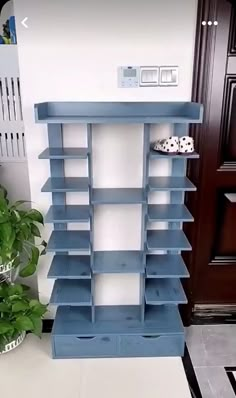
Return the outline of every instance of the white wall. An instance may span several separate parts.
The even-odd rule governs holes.
[[[15,0],[15,12],[17,24],[20,70],[30,178],[32,200],[45,212],[51,202],[50,194],[43,194],[39,191],[49,174],[49,163],[37,159],[38,155],[47,145],[47,137],[46,126],[35,125],[33,107],[34,103],[45,101],[169,101],[183,101],[191,99],[191,87],[197,0],[148,0],[144,1],[110,0],[63,1],[33,0]],[[142,135],[141,126],[96,126],[94,134],[94,173],[95,185],[102,187],[141,186]],[[117,207],[105,206],[97,209],[95,220],[95,246],[96,250],[109,249],[140,249],[140,206],[126,207]],[[122,65],[170,65],[180,66],[180,82],[178,87],[127,89],[118,89],[117,84],[117,66]],[[137,276],[109,276],[97,277],[96,286],[96,304],[138,303],[139,280]],[[48,301],[53,283],[45,279],[52,256],[48,256],[41,261],[41,269],[38,275],[39,293],[42,300]],[[66,140],[74,145],[84,138],[84,126],[69,126],[65,132]],[[169,161],[156,161],[151,167],[151,174],[167,175],[170,171]],[[79,173],[83,174],[85,166],[75,166],[76,162],[69,161],[66,167],[66,174],[71,176]],[[171,133],[169,126],[164,125],[153,129],[152,137],[165,137]],[[76,203],[87,199],[77,195],[68,195],[68,202]],[[154,199],[159,202],[168,201],[168,195],[161,193]],[[29,29],[23,28],[19,22],[28,15]],[[51,229],[47,226],[44,238],[48,238]]]

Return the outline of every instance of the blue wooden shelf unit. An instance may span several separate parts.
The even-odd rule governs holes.
[[[180,252],[192,249],[182,229],[183,222],[192,222],[193,218],[184,204],[184,192],[197,190],[186,176],[186,160],[199,158],[196,152],[192,154],[167,156],[153,151],[150,144],[150,129],[153,124],[172,123],[174,136],[188,135],[189,123],[202,123],[203,109],[201,104],[184,102],[107,103],[79,102],[49,102],[35,105],[36,122],[48,124],[48,133],[49,147],[39,155],[39,159],[49,159],[51,175],[42,188],[42,192],[52,192],[52,204],[45,218],[46,222],[53,223],[54,229],[48,243],[47,251],[55,254],[47,277],[55,279],[50,302],[58,307],[52,333],[52,349],[54,358],[182,356],[184,352],[184,330],[177,306],[187,301],[180,279],[190,277]],[[93,124],[143,124],[143,185],[137,188],[97,189],[93,188],[93,159],[92,148]],[[94,207],[108,204],[141,204],[142,212],[142,235],[140,251],[94,251],[93,243]],[[106,273],[136,273],[140,275],[140,305],[97,306],[94,299],[95,275]],[[85,124],[87,129],[87,146],[83,148],[64,148],[63,143],[63,124]],[[88,176],[67,178],[64,173],[64,164],[67,159],[88,159]],[[169,158],[172,164],[172,175],[160,177],[149,176],[149,160]],[[87,205],[68,205],[66,199],[67,192],[88,192],[89,200]],[[149,193],[154,191],[170,191],[170,204],[149,204]],[[89,230],[67,230],[67,223],[87,223]],[[153,222],[167,222],[168,228],[163,230],[150,228]]]

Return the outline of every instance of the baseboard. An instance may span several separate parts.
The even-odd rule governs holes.
[[[236,305],[196,305],[192,314],[191,321],[191,325],[201,325],[222,324],[236,324]]]

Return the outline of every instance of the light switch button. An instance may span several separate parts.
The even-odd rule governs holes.
[[[168,86],[177,86],[178,84],[178,67],[166,66],[168,67],[160,67],[160,85],[163,86],[167,85]]]
[[[140,67],[140,86],[157,86],[159,81],[159,68],[157,67]]]

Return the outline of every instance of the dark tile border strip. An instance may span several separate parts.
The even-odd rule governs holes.
[[[231,385],[236,396],[236,381],[234,376],[232,372],[236,372],[236,367],[225,367],[225,370],[228,377]]]
[[[187,378],[191,393],[193,398],[203,398],[200,390],[198,382],[196,376],[191,359],[189,353],[187,346],[185,344],[185,349],[184,356],[182,359],[182,360]]]

